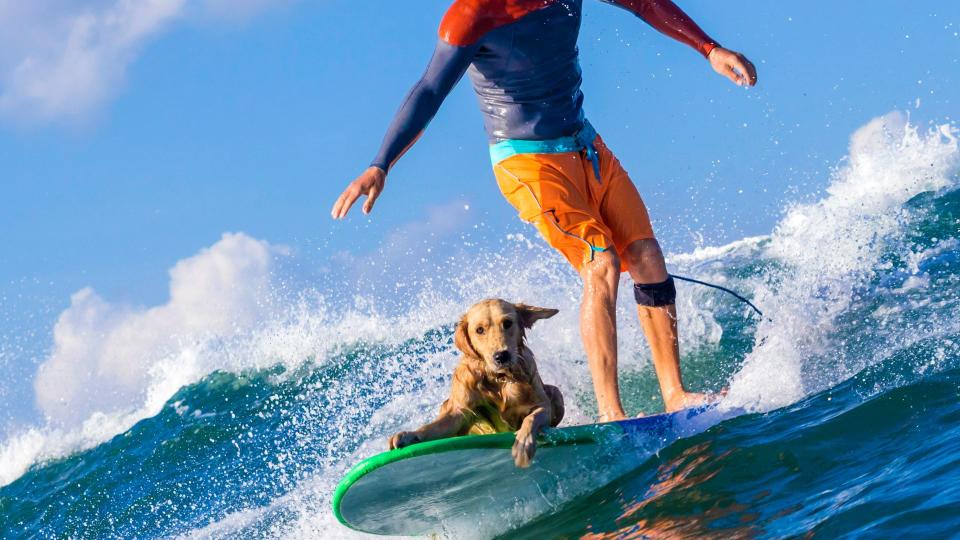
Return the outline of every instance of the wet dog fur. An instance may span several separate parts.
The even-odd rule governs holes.
[[[461,318],[455,330],[455,345],[463,354],[453,376],[451,395],[441,406],[438,418],[414,431],[396,433],[389,440],[389,449],[401,448],[415,443],[468,434],[482,434],[517,431],[512,454],[517,467],[529,467],[536,450],[536,438],[546,426],[558,426],[564,414],[563,398],[558,388],[542,383],[532,351],[526,346],[525,333],[536,321],[554,316],[558,310],[511,303],[496,298],[476,303]]]

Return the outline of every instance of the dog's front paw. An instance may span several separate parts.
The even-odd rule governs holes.
[[[421,440],[420,436],[413,432],[399,432],[390,437],[388,445],[390,450],[402,448],[422,441]]]
[[[517,432],[515,441],[512,449],[512,453],[516,466],[520,468],[525,468],[529,467],[536,452],[536,438],[531,429],[522,428]]]

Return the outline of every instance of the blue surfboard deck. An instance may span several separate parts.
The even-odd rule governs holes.
[[[356,531],[384,535],[448,534],[457,537],[487,537],[507,531],[603,486],[635,468],[644,460],[676,440],[694,435],[742,412],[709,406],[700,408],[615,422],[549,429],[541,436],[533,464],[527,469],[516,468],[510,451],[514,441],[514,433],[463,436],[422,443],[372,456],[353,467],[336,488],[333,499],[333,512],[340,522]]]

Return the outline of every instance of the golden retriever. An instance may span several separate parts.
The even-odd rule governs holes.
[[[499,299],[490,299],[474,305],[463,315],[456,328],[454,343],[463,355],[453,375],[451,396],[441,406],[438,418],[414,431],[398,433],[389,438],[389,449],[401,448],[415,443],[461,435],[517,431],[512,454],[517,467],[529,467],[536,450],[536,438],[546,426],[557,427],[564,414],[563,398],[557,387],[543,384],[538,372],[533,353],[525,344],[525,333],[536,321],[554,316],[557,310],[510,303]]]

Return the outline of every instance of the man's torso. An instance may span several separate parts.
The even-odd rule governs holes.
[[[558,138],[576,133],[583,125],[581,78],[577,45],[582,13],[582,0],[457,0],[447,12],[440,29],[440,38],[454,46],[474,46],[476,50],[468,73],[478,97],[488,135],[492,141],[511,139],[541,140]]]

